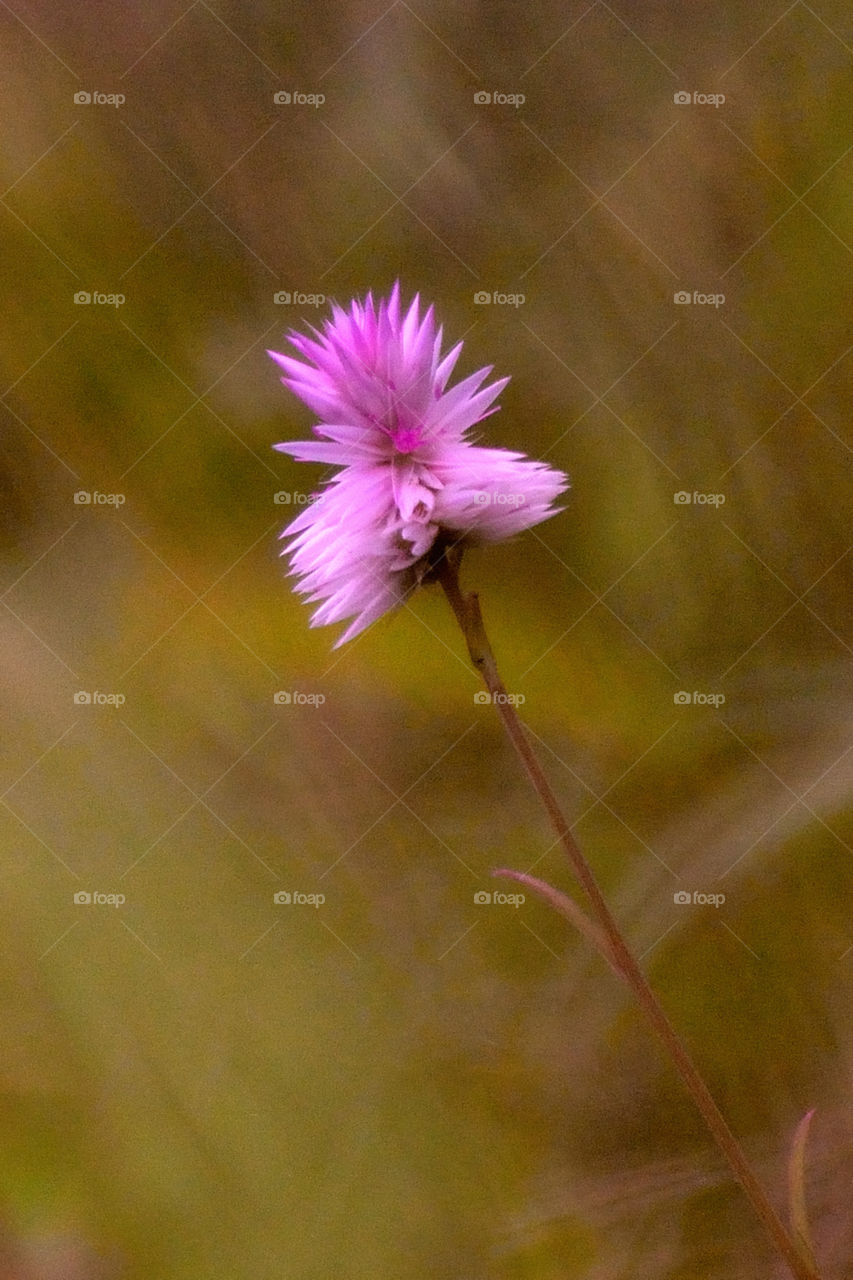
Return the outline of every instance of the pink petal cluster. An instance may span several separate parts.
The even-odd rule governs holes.
[[[517,452],[475,446],[465,438],[471,427],[497,409],[493,403],[510,379],[483,385],[492,368],[483,369],[450,388],[446,387],[463,346],[461,342],[442,356],[442,329],[436,327],[432,306],[421,316],[418,296],[402,314],[399,284],[376,306],[370,292],[363,303],[354,300],[347,311],[333,304],[333,316],[312,338],[292,332],[288,340],[302,358],[268,352],[285,373],[281,381],[318,415],[314,440],[283,443],[274,447],[298,459],[340,467],[318,496],[284,531],[298,592],[321,604],[312,617],[312,626],[353,619],[335,647],[348,641],[408,596],[429,569],[429,553],[440,536],[451,543],[495,542],[555,515],[554,499],[569,486],[566,476]]]

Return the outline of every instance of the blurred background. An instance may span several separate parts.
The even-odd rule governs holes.
[[[806,1189],[826,1278],[851,1275],[853,917],[851,679],[853,21],[848,3],[494,3],[290,3],[160,0],[141,6],[13,0],[2,8],[2,606],[6,678],[0,763],[4,945],[0,1031],[0,1275],[6,1280],[329,1280],[770,1280],[782,1271],[666,1061],[609,969],[541,903],[476,902],[502,864],[572,885],[549,828],[478,688],[445,601],[433,588],[338,653],[289,589],[276,535],[324,473],[270,450],[311,430],[311,412],[282,388],[265,350],[370,289],[433,301],[449,341],[465,340],[460,377],[488,363],[512,380],[478,438],[546,460],[572,476],[566,512],[514,542],[466,557],[464,585],[478,588],[494,646],[546,769],[632,943],[754,1164],[780,1205],[793,1129],[815,1107]]]

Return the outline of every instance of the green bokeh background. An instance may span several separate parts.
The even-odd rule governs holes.
[[[450,340],[466,339],[461,374],[489,364],[513,379],[480,438],[548,460],[573,479],[566,512],[515,542],[467,557],[508,688],[518,694],[539,754],[627,934],[763,1179],[781,1202],[790,1136],[806,1109],[817,1107],[809,1153],[808,1197],[827,1278],[851,1274],[851,705],[851,150],[853,25],[849,5],[463,4],[49,4],[3,7],[2,386],[4,729],[0,768],[4,952],[0,1030],[0,1261],[9,1277],[302,1280],[761,1280],[782,1274],[658,1048],[605,965],[540,904],[478,906],[493,866],[508,865],[571,884],[548,826],[478,690],[444,599],[429,590],[338,653],[285,584],[275,535],[293,512],[273,495],[311,492],[323,473],[270,450],[311,430],[311,413],[282,389],[263,350],[328,309],[275,303],[277,290],[347,300],[395,281],[435,305]],[[121,908],[74,905],[78,889],[126,895]],[[326,894],[322,908],[273,903],[277,889]],[[726,894],[721,908],[676,905],[679,890]],[[124,694],[123,707],[74,704],[79,689]],[[323,706],[274,704],[279,689],[324,695]],[[79,290],[125,295],[121,307],[74,304]],[[125,496],[122,506],[74,504],[78,490]],[[476,291],[525,295],[521,306],[475,304]],[[678,291],[725,295],[720,306],[674,304]],[[321,106],[274,103],[278,90],[326,96]],[[673,701],[679,690],[725,695],[719,707]],[[125,95],[122,105],[74,103],[78,91]],[[723,505],[676,504],[679,492],[723,494]],[[525,95],[523,106],[474,102],[481,92]],[[673,100],[693,91],[726,95],[721,106]]]

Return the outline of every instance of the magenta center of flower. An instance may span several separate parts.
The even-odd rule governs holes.
[[[416,427],[399,427],[390,431],[391,438],[395,447],[399,453],[408,454],[417,449],[422,440],[421,430]]]

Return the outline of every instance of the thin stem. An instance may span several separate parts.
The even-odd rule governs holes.
[[[458,577],[458,556],[449,550],[434,571],[460,624],[473,665],[483,679],[506,730],[546,810],[575,875],[585,893],[603,938],[590,934],[609,963],[621,974],[667,1051],[711,1133],[731,1167],[776,1249],[784,1258],[795,1280],[821,1280],[816,1269],[804,1258],[752,1170],[743,1151],[625,941],[597,883],[592,870],[574,838],[520,721],[514,703],[509,700],[485,631],[477,594],[461,592]],[[543,895],[555,905],[549,893]]]

